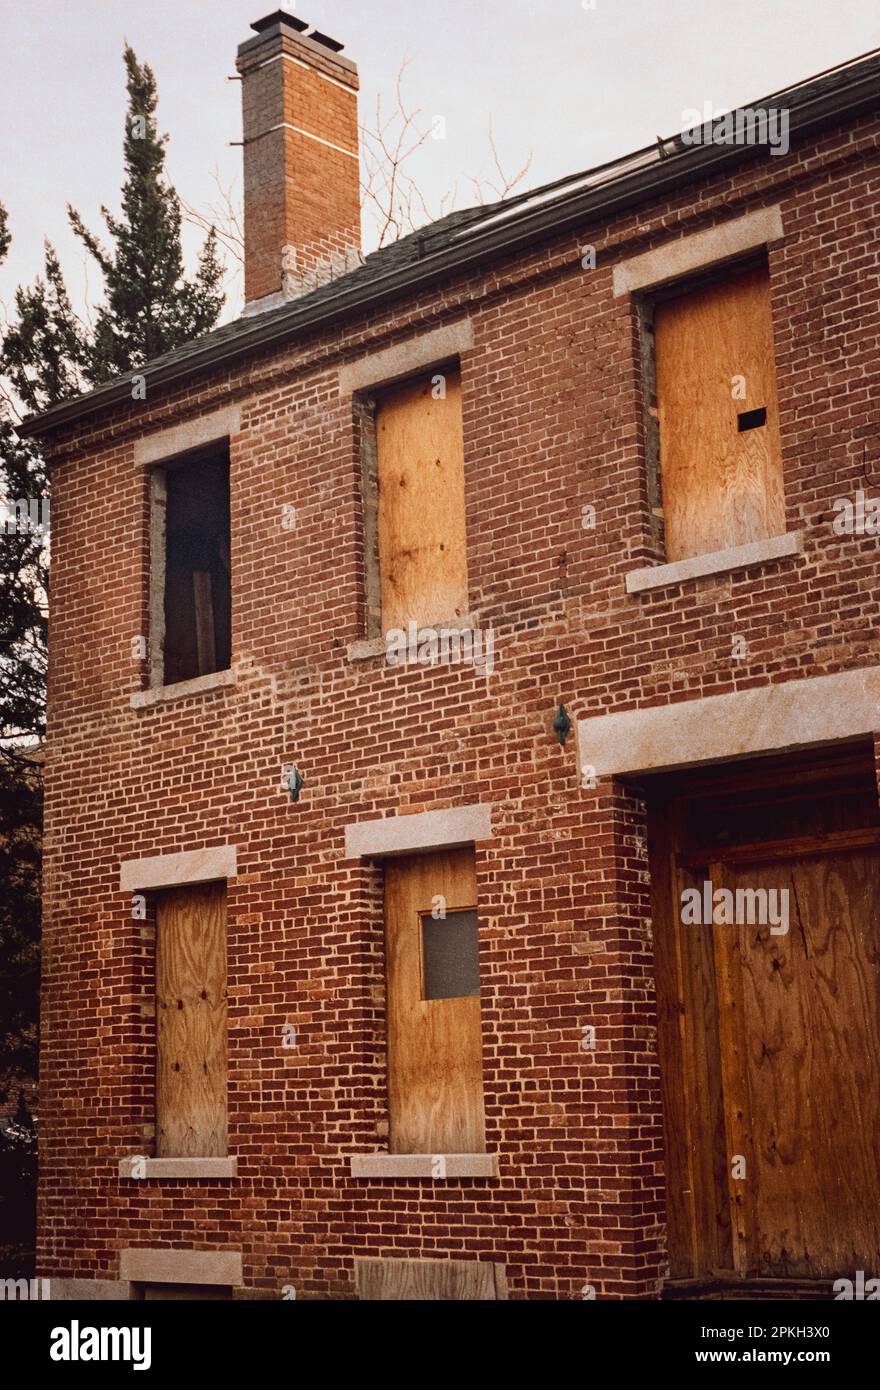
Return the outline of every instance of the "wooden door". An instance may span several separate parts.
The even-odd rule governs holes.
[[[681,926],[679,906],[682,892],[700,884],[706,873],[693,873],[678,861],[682,833],[677,802],[655,801],[650,804],[649,841],[658,1022],[658,1048],[665,1132],[666,1214],[671,1278],[684,1279],[709,1276],[732,1267],[730,1216],[713,933],[712,925]]]
[[[741,1272],[768,1277],[833,1278],[861,1268],[880,1269],[880,914],[880,855],[875,850],[794,858],[776,863],[737,863],[723,868],[723,881],[733,890],[788,890],[789,932],[773,934],[767,924],[714,928],[719,972],[719,1007],[729,1152],[746,1156],[746,1181],[732,1185],[734,1230],[745,1251],[737,1262]]]
[[[476,1153],[485,1152],[480,997],[472,993],[451,997],[426,998],[425,944],[443,951],[443,931],[459,933],[472,929],[468,920],[476,909],[476,881],[473,850],[462,849],[409,857],[387,863],[385,873],[388,1071],[391,1152],[401,1153]],[[451,961],[454,972],[462,962]],[[436,979],[449,978],[438,970]],[[444,910],[446,918],[431,915]]]
[[[171,890],[158,896],[156,920],[157,1066],[156,1073],[157,1157],[205,1157],[227,1155],[227,1000],[226,977],[226,885],[208,884]]]
[[[450,367],[388,391],[379,398],[375,415],[378,464],[379,542],[383,631],[406,628],[411,621],[423,626],[452,621],[468,612],[468,585],[460,371]],[[444,395],[438,397],[434,378],[442,378]]]
[[[736,272],[701,289],[656,304],[654,316],[655,350],[663,508],[667,559],[671,561],[754,542],[785,532],[785,512],[768,273],[765,267]]]
[[[355,1256],[355,1280],[358,1299],[364,1301],[494,1301],[508,1299],[505,1265],[469,1260],[393,1257],[389,1258],[368,1258]]]
[[[713,769],[664,779],[649,801],[649,837],[659,1029],[658,1038],[666,1138],[667,1220],[671,1279],[816,1280],[822,1283],[880,1266],[880,833],[872,747],[813,758],[773,760],[769,770],[756,765],[713,775]],[[717,889],[743,897],[730,922],[712,913]],[[695,891],[710,894],[698,917],[683,912],[683,901]],[[771,930],[780,911],[782,891],[787,892],[787,931]]]

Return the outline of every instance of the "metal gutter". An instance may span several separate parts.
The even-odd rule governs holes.
[[[762,146],[688,145],[676,152],[663,154],[657,146],[655,162],[594,187],[583,188],[583,174],[566,181],[577,187],[566,196],[563,186],[554,202],[530,208],[528,194],[523,195],[523,204],[500,223],[480,231],[481,221],[435,252],[371,277],[342,277],[335,291],[310,304],[311,295],[264,320],[258,316],[227,338],[199,349],[198,344],[179,358],[134,372],[22,422],[16,429],[23,437],[43,437],[57,429],[131,399],[131,380],[136,374],[145,378],[150,387],[164,386],[206,370],[231,364],[250,352],[285,343],[304,330],[331,326],[364,310],[379,308],[411,288],[422,288],[439,278],[483,264],[490,258],[518,250],[597,218],[614,214],[738,162],[766,155]],[[833,82],[821,77],[753,103],[753,107],[766,106],[790,94],[795,97],[788,109],[790,135],[808,133],[829,122],[880,105],[880,58],[874,54],[862,61],[833,70],[840,74]],[[615,162],[626,166],[656,147],[648,147]],[[663,142],[664,147],[676,144],[679,136]]]

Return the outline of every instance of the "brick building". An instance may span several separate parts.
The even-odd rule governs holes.
[[[878,810],[873,732],[880,726],[879,595],[874,493],[880,490],[879,56],[869,55],[721,121],[500,205],[455,214],[362,261],[358,251],[357,72],[334,42],[278,11],[242,47],[248,304],[240,320],[25,425],[51,457],[53,518],[39,1273],[73,1296],[577,1298],[825,1292],[836,1278],[880,1270],[878,1123]]]

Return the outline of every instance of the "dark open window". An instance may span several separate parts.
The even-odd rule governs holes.
[[[231,605],[229,463],[227,446],[222,445],[163,467],[165,499],[163,684],[171,684],[229,668],[231,660]]]

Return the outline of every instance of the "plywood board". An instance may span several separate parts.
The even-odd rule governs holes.
[[[854,754],[824,753],[821,762],[788,758],[749,768],[665,779],[650,799],[649,846],[653,901],[661,1070],[666,1131],[670,1264],[673,1278],[763,1280],[814,1280],[828,1287],[832,1278],[880,1265],[880,911],[880,859],[872,748]],[[772,933],[772,922],[742,921],[732,922],[680,923],[680,891],[709,882],[712,891],[789,892],[789,931]],[[746,1161],[744,1174],[733,1168],[736,1158]]]
[[[740,1089],[748,1098],[755,1164],[749,1270],[763,1276],[831,1278],[859,1269],[880,1269],[880,856],[874,851],[855,851],[838,856],[802,857],[785,864],[737,865],[726,872],[731,887],[789,889],[789,934],[772,936],[768,925],[735,927],[741,960],[744,1055]]]
[[[746,1060],[748,1043],[743,992],[743,937],[735,925],[718,924],[708,928],[712,935],[716,977],[718,1034],[720,1046],[721,1086],[724,1122],[724,1141],[721,1153],[729,1202],[732,1261],[736,1274],[747,1275],[753,1262],[756,1217],[755,1198],[757,1175],[753,1146],[752,1125],[753,1111],[749,1092]],[[714,890],[727,888],[735,892],[735,876],[720,861],[709,865],[709,880]]]
[[[673,561],[781,535],[786,528],[768,272],[762,266],[732,274],[701,289],[658,303],[654,313],[656,380],[660,433],[660,458],[667,560]],[[739,415],[766,408],[766,424],[740,432]],[[744,382],[744,395],[734,395],[735,383]]]
[[[372,1259],[358,1258],[355,1262],[355,1274],[358,1299],[370,1301],[493,1301],[506,1298],[506,1281],[504,1277],[504,1266],[475,1261],[387,1258]]]
[[[650,804],[649,839],[658,1019],[658,1042],[664,1114],[667,1231],[671,1278],[688,1278],[732,1266],[730,1221],[726,1174],[720,1056],[712,927],[682,926],[680,919],[681,890],[695,886],[699,879],[675,864],[679,832],[677,804],[663,801]]]
[[[377,402],[375,425],[378,463],[379,513],[378,525],[381,580],[382,630],[405,629],[411,621],[423,626],[446,623],[468,612],[468,586],[460,374],[454,368],[447,368],[384,393]],[[435,398],[434,380],[439,375],[445,380],[445,398]]]
[[[481,1153],[485,1151],[480,1003],[479,997],[425,999],[421,953],[421,914],[430,914],[441,898],[450,913],[476,907],[476,881],[473,849],[461,849],[389,861],[385,868],[385,887],[388,1056],[388,1082],[391,1153]]]
[[[171,890],[158,895],[156,914],[157,1065],[156,1071],[157,1157],[200,1157],[225,1156],[227,1152],[227,1000],[226,977],[226,890],[224,884],[209,884]]]

